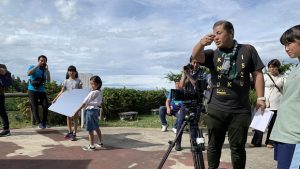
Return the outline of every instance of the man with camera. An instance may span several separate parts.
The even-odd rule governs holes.
[[[48,99],[46,94],[45,85],[45,81],[50,82],[50,73],[48,69],[47,61],[47,57],[43,55],[38,56],[38,61],[37,65],[31,65],[28,70],[27,75],[30,76],[28,86],[28,92],[31,103],[32,112],[36,122],[38,123],[38,128],[41,129],[45,129],[46,127],[47,118],[48,114]],[[40,119],[38,111],[38,103],[41,103],[43,111],[43,116],[42,120]]]
[[[5,94],[4,96],[5,91],[5,87],[9,87],[7,86],[11,85],[11,75],[7,68],[4,64],[0,64],[0,78],[1,76],[0,83],[0,114],[3,126],[3,130],[0,133],[0,137],[3,137],[11,135],[9,127],[9,121],[7,113],[5,107]]]
[[[206,76],[205,69],[201,67],[200,66],[199,62],[191,57],[190,59],[190,63],[187,65],[183,67],[182,76],[180,82],[180,86],[184,91],[184,93],[189,93],[198,97],[198,95],[202,95],[204,93],[196,93],[200,91],[198,82],[204,80],[206,83]],[[177,127],[177,131],[179,131],[185,119],[187,106],[183,104],[183,105],[178,113]],[[178,138],[176,142],[175,150],[177,151],[181,151],[182,150],[181,145],[182,135],[183,134],[178,132]],[[195,121],[198,123],[200,116],[200,111],[199,113],[196,109],[195,116]],[[193,137],[196,136],[195,131],[191,131]],[[198,98],[192,98],[193,100]],[[182,99],[186,99],[188,98],[184,98]],[[201,103],[196,103],[199,104]],[[194,139],[196,138],[191,138]]]
[[[212,84],[211,89],[211,97],[208,106],[208,115],[206,119],[209,140],[207,154],[209,169],[217,169],[219,165],[220,161],[222,147],[225,139],[226,133],[228,130],[228,138],[231,151],[231,158],[233,169],[245,169],[246,155],[245,146],[247,139],[248,130],[251,119],[251,108],[249,100],[250,80],[250,75],[252,75],[254,81],[257,98],[256,107],[265,110],[264,85],[264,80],[262,70],[264,66],[257,52],[253,46],[246,44],[239,44],[234,38],[234,29],[232,23],[222,20],[215,23],[213,27],[213,32],[204,36],[195,46],[193,50],[192,56],[198,61],[209,69],[211,74],[211,80]],[[210,45],[213,41],[218,48],[215,50],[208,49],[204,50],[205,47]]]

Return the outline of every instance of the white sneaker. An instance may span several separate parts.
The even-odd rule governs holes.
[[[87,145],[89,146],[84,146],[82,149],[86,151],[95,151],[96,150],[95,146]]]
[[[101,142],[97,143],[95,143],[95,146],[99,148],[103,147],[103,143]]]
[[[177,134],[177,129],[176,128],[172,128],[172,131],[175,133],[173,134]]]
[[[162,125],[162,129],[161,130],[162,132],[166,132],[168,127],[168,123],[167,125]]]

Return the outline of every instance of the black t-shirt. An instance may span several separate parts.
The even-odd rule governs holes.
[[[225,76],[220,73],[222,67],[223,59],[219,53],[219,50],[204,50],[205,58],[205,62],[203,65],[209,68],[211,73],[211,81],[213,86],[212,93],[212,97],[210,102],[208,106],[214,109],[223,111],[227,112],[240,113],[249,113],[251,108],[250,107],[249,97],[250,83],[250,74],[265,67],[261,60],[257,52],[253,46],[249,45],[239,44],[239,48],[236,61],[237,70],[238,74],[236,78],[232,80],[229,79]]]

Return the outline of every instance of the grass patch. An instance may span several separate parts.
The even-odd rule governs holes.
[[[100,126],[103,127],[128,127],[149,128],[161,128],[161,121],[160,123],[159,115],[138,115],[136,120],[131,121],[123,120],[117,120],[119,119],[113,120],[108,120],[106,121],[100,120]],[[9,120],[11,129],[33,127],[31,123],[31,119],[23,115],[18,111],[7,111],[8,113]],[[175,123],[176,118],[174,117],[166,116],[167,120],[170,127],[174,125]],[[50,126],[66,126],[64,125],[56,125],[50,124]],[[1,120],[0,122],[0,123],[2,127]]]
[[[107,127],[130,127],[149,128],[159,128],[161,127],[161,123],[159,117],[159,115],[138,115],[138,116],[137,120],[130,121],[124,120],[114,120],[104,121],[100,121],[100,126]],[[167,120],[169,125],[171,126],[176,123],[175,122],[176,118],[174,117],[168,117],[167,115]]]

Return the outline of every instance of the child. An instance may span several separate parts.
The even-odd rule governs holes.
[[[99,107],[102,102],[102,91],[101,93],[102,82],[101,78],[98,76],[93,76],[90,78],[90,82],[91,88],[92,90],[84,100],[82,104],[77,110],[76,112],[83,108],[87,109],[86,110],[86,129],[89,133],[89,138],[90,144],[87,146],[83,147],[83,150],[88,151],[94,151],[96,150],[95,146],[100,147],[104,146],[103,145],[102,140],[101,131],[99,127],[99,118],[98,120],[99,114]],[[99,142],[94,145],[94,132],[95,130],[98,136]]]
[[[78,79],[78,73],[75,66],[71,65],[70,67],[69,65],[66,75],[66,79],[63,83],[63,86],[60,92],[53,101],[53,104],[61,94],[65,91],[71,90],[74,89],[81,89],[82,87],[82,83],[80,79]],[[65,136],[66,139],[70,139],[72,141],[76,141],[76,137],[78,122],[78,113],[76,112],[73,117],[67,117],[67,120],[68,132]],[[72,118],[74,122],[74,130],[72,130]]]

